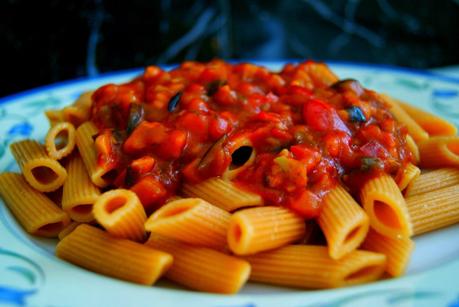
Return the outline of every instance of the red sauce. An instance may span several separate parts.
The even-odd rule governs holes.
[[[119,85],[109,84],[101,87],[93,95],[92,119],[101,130],[96,140],[99,164],[110,171],[106,177],[117,187],[129,188],[137,193],[147,210],[152,211],[177,192],[183,182],[196,183],[211,177],[220,176],[230,167],[237,167],[232,155],[235,142],[242,139],[248,139],[256,153],[255,160],[234,179],[237,184],[262,196],[266,204],[288,206],[306,218],[316,217],[320,211],[321,199],[338,182],[346,184],[355,193],[366,179],[382,171],[394,176],[412,159],[405,143],[406,129],[396,122],[384,103],[375,92],[362,88],[357,81],[336,82],[337,78],[322,64],[309,61],[298,65],[288,64],[279,72],[270,72],[266,68],[250,64],[230,64],[217,60],[208,63],[186,62],[169,72],[154,66],[146,67],[144,74],[127,83]]]

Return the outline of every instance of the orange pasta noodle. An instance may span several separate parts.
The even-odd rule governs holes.
[[[440,136],[436,137],[433,137],[419,144],[420,158],[420,166],[427,168],[450,167],[459,167],[459,137],[455,136],[454,137],[448,136]]]
[[[136,241],[142,241],[145,237],[144,224],[146,220],[146,213],[140,201],[135,193],[131,191],[122,189],[117,189],[106,192],[97,198],[93,208],[93,213],[96,220],[113,236],[120,238],[130,239]]]
[[[405,125],[408,130],[408,132],[413,138],[417,143],[427,140],[429,137],[428,133],[424,129],[406,112],[400,106],[397,101],[385,94],[380,94],[380,97],[390,106],[390,110],[397,120]]]
[[[323,206],[320,214],[317,220],[327,240],[330,258],[339,259],[357,248],[365,238],[369,227],[369,220],[364,210],[360,207],[344,188],[340,186],[335,186],[325,197],[323,201]]]
[[[169,269],[173,261],[171,254],[156,250],[138,243],[123,239],[114,238],[102,230],[86,224],[81,224],[61,241],[56,245],[56,255],[60,258],[87,269],[91,271],[121,279],[136,283],[147,285],[151,285]]]
[[[30,185],[39,191],[44,192],[50,192],[56,190],[62,186],[67,177],[67,173],[64,167],[61,166],[58,162],[47,155],[43,146],[37,142],[32,140],[22,140],[24,141],[16,142],[11,144],[11,151],[23,173],[25,178]]]
[[[226,245],[226,235],[231,214],[198,198],[185,198],[170,202],[160,208],[151,215],[145,224],[145,229],[149,231],[191,244],[201,246],[217,248],[224,248]]]
[[[412,185],[415,180],[420,176],[421,172],[421,170],[417,167],[411,163],[409,163],[404,169],[402,174],[400,178],[397,182],[398,182],[398,186],[401,191],[403,191],[408,188],[409,185]]]
[[[44,113],[47,118],[50,125],[52,127],[58,123],[64,121],[63,117],[62,110],[52,109],[48,110],[47,109]]]
[[[300,240],[305,234],[305,220],[286,208],[274,206],[268,206],[262,207],[246,209],[234,213],[230,221],[227,237],[228,243],[230,250],[236,254],[241,255],[253,254],[258,252],[276,248]]]
[[[246,137],[237,137],[229,141],[231,145],[227,147],[231,155],[232,161],[228,169],[223,173],[222,178],[225,180],[231,180],[235,178],[238,174],[244,170],[254,162],[256,154],[252,144],[250,140]]]
[[[2,173],[0,176],[0,195],[15,217],[28,233],[39,236],[50,237],[56,237],[61,230],[70,222],[68,215],[43,194],[37,191],[28,185],[24,178],[21,174],[13,173]]]
[[[217,178],[212,178],[194,185],[188,184],[184,184],[182,190],[183,194],[189,197],[194,197],[201,198],[222,209],[230,212],[243,207],[259,206],[263,205],[262,197],[257,194],[246,191],[239,188],[232,182]]]
[[[243,257],[249,262],[252,267],[252,272],[249,280],[271,284],[305,288],[333,288],[353,285],[365,283],[376,280],[383,274],[386,261],[386,257],[382,254],[366,251],[357,250],[353,251],[339,260],[335,260],[330,257],[328,253],[327,247],[322,246],[302,245],[291,245],[282,248],[254,255]]]
[[[393,238],[404,237],[408,237],[412,235],[412,225],[405,201],[395,181],[388,175],[384,174],[370,179],[363,187],[361,191],[360,196],[363,206],[370,219],[370,225],[378,232],[386,236]]]
[[[409,104],[398,101],[399,105],[428,133],[432,136],[442,135],[446,135],[453,136],[457,134],[457,129],[455,125],[440,117]]]
[[[168,279],[195,290],[218,293],[232,294],[238,292],[246,282],[250,274],[250,266],[246,261],[208,248],[192,246],[152,233],[146,244],[154,248],[170,253],[174,258],[174,263],[170,270],[165,274]]]
[[[92,104],[91,97],[94,91],[89,91],[80,95],[80,97],[75,101],[73,105],[66,107],[62,109],[62,114],[63,120],[67,121],[71,123],[76,127],[80,126],[83,123],[89,120],[90,114],[90,108]]]
[[[419,149],[416,143],[412,137],[408,134],[406,136],[406,144],[410,152],[412,153],[413,161],[416,164],[418,164],[420,160],[420,154]]]
[[[406,201],[413,225],[414,234],[417,235],[451,225],[459,222],[459,185],[455,185],[412,196],[406,198]]]
[[[77,229],[75,228],[81,224],[81,223],[73,221],[70,223],[64,228],[59,232],[58,236],[59,240],[61,240],[68,235],[74,230]]]
[[[459,169],[451,168],[442,168],[423,173],[410,184],[405,191],[405,197],[408,197],[433,191],[454,185],[459,185]]]
[[[95,146],[93,137],[98,134],[98,130],[96,126],[91,122],[85,122],[77,129],[76,134],[76,143],[87,170],[92,182],[96,185],[100,187],[104,187],[108,184],[104,177],[109,170],[106,170],[99,166],[97,162],[97,154]]]
[[[48,132],[45,138],[45,144],[49,157],[58,160],[67,156],[72,152],[75,146],[75,128],[71,123],[67,122],[62,122],[53,126]]]
[[[410,257],[414,249],[414,242],[409,238],[403,238],[395,239],[386,237],[373,230],[370,230],[361,248],[367,250],[379,253],[386,255],[387,259],[385,270],[388,273],[393,276],[401,276],[405,271],[408,265]]]
[[[69,215],[74,220],[80,222],[89,222],[95,219],[92,212],[93,205],[101,193],[98,188],[92,183],[87,172],[83,161],[79,155],[74,155],[69,161],[67,166],[68,178],[64,184],[62,200],[62,207]]]

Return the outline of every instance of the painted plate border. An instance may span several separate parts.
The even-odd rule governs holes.
[[[0,201],[0,305],[57,306],[94,306],[105,305],[114,306],[143,305],[168,306],[290,306],[366,306],[370,304],[385,305],[414,305],[459,307],[459,256],[441,265],[427,271],[403,277],[361,286],[335,290],[307,291],[299,290],[283,293],[243,294],[229,296],[201,293],[176,289],[148,287],[139,286],[99,275],[78,268],[54,257],[51,250],[43,248],[47,240],[33,240],[20,228],[3,203]],[[142,71],[140,68],[125,71],[103,74],[95,78],[84,78],[52,84],[9,96],[0,99],[0,164],[2,169],[15,169],[14,164],[10,163],[11,157],[6,148],[12,141],[27,137],[43,138],[43,131],[29,122],[29,118],[46,108],[58,107],[75,98],[87,84],[99,84],[129,78]],[[459,124],[459,79],[430,72],[392,66],[342,62],[328,62],[337,73],[349,71],[359,72],[368,75],[363,82],[367,87],[379,89],[402,87],[406,91],[413,92],[414,97],[422,95],[425,102],[422,106]],[[271,62],[250,61],[264,66],[278,67],[286,62],[299,62],[297,60]],[[12,276],[6,283],[1,276]],[[12,113],[11,108],[20,110]],[[411,97],[398,97],[407,99]]]

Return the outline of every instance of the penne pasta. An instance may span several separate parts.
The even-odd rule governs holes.
[[[64,228],[60,231],[58,235],[58,239],[61,240],[68,235],[74,230],[77,229],[75,228],[81,224],[81,223],[73,221],[72,221]]]
[[[332,259],[339,259],[356,249],[364,240],[369,228],[369,220],[367,215],[364,210],[360,207],[346,190],[340,186],[336,186],[324,198],[321,212],[317,220],[327,240],[328,246],[329,254]]]
[[[304,288],[332,288],[360,284],[378,279],[383,274],[386,262],[386,257],[382,254],[367,251],[355,250],[337,261],[329,257],[327,247],[322,246],[302,245],[290,245],[279,249],[258,254],[244,257],[250,264],[252,268],[250,280],[272,284]]]
[[[108,171],[99,166],[97,162],[97,154],[93,138],[98,134],[98,130],[96,126],[91,122],[84,122],[76,131],[76,138],[75,138],[78,149],[81,156],[85,165],[92,182],[99,187],[104,187],[108,184],[104,177]]]
[[[104,231],[85,224],[81,224],[75,230],[65,237],[56,245],[56,255],[60,258],[87,269],[95,272],[132,282],[147,285],[151,285],[169,269],[173,261],[171,254],[156,250],[138,243],[127,240],[114,238]]]
[[[222,179],[227,180],[231,180],[235,178],[238,174],[244,170],[254,162],[256,154],[255,150],[250,140],[246,137],[237,137],[230,140],[229,143],[228,149],[231,155],[232,162],[226,171],[222,174]]]
[[[80,126],[80,125],[89,120],[90,114],[90,108],[92,104],[92,100],[91,97],[94,91],[89,91],[80,95],[78,99],[74,103],[73,105],[66,107],[62,109],[62,114],[63,120],[72,123],[76,127]]]
[[[48,237],[56,237],[60,232],[70,221],[67,214],[43,194],[35,190],[29,186],[22,175],[14,173],[0,173],[0,195],[3,199],[5,203],[19,222],[28,233],[39,236]]]
[[[46,116],[51,127],[52,127],[58,123],[62,122],[64,121],[63,117],[62,110],[52,109],[45,111],[45,116]]]
[[[437,169],[423,173],[419,177],[415,179],[411,185],[409,185],[405,191],[405,197],[410,197],[415,195],[422,194],[430,192],[443,188],[455,185],[459,185],[459,169],[451,168],[440,168],[442,169]]]
[[[412,185],[415,180],[420,176],[421,172],[421,170],[413,164],[409,163],[403,170],[403,172],[399,179],[398,181],[397,179],[399,189],[402,191],[406,190],[410,185]]]
[[[101,193],[98,188],[92,183],[87,172],[83,161],[79,155],[75,155],[69,160],[67,168],[68,177],[64,184],[62,200],[62,207],[74,221],[81,222],[89,222],[95,219],[92,212],[93,208],[93,205]]]
[[[174,264],[166,274],[166,278],[192,289],[201,291],[230,294],[237,293],[247,281],[251,271],[250,266],[246,261],[208,248],[192,246],[152,233],[146,244],[156,249],[164,251],[174,256]]]
[[[246,191],[239,188],[232,182],[216,178],[212,178],[194,185],[184,184],[182,190],[183,194],[189,197],[194,197],[201,198],[218,207],[224,210],[231,212],[239,208],[264,205],[263,204],[262,198],[257,194]]]
[[[123,238],[141,242],[145,237],[145,233],[144,224],[146,220],[146,216],[145,211],[140,201],[135,193],[131,191],[122,189],[117,189],[106,192],[97,198],[93,208],[93,213],[96,220],[100,224],[112,235],[119,238]]]
[[[228,244],[231,251],[239,255],[246,255],[280,247],[287,244],[300,240],[305,234],[305,220],[288,209],[281,207],[268,206],[264,207],[245,209],[234,213],[230,220],[227,236]]]
[[[410,152],[412,153],[413,161],[415,164],[419,164],[420,158],[420,154],[418,146],[412,137],[408,134],[406,136],[406,144]]]
[[[403,108],[403,110],[411,116],[430,136],[437,136],[441,135],[446,136],[455,136],[457,133],[457,129],[455,125],[440,117],[409,104],[398,101],[399,105]]]
[[[414,234],[417,235],[451,225],[459,222],[459,185],[454,185],[452,186],[446,187],[431,191],[425,193],[407,197],[406,201],[409,213],[412,221]]]
[[[32,140],[23,140],[23,141],[12,143],[10,147],[11,151],[23,173],[24,177],[31,186],[41,192],[49,192],[57,190],[58,188],[62,186],[67,177],[67,173],[64,167],[63,167],[55,160],[48,157],[43,146],[37,142]]]
[[[367,250],[379,253],[386,255],[387,259],[385,270],[388,273],[392,276],[399,276],[403,274],[407,268],[410,257],[414,249],[414,242],[409,238],[403,238],[393,239],[382,235],[373,230],[370,230],[361,248]]]
[[[459,167],[459,136],[439,136],[437,137],[431,137],[430,139],[420,143],[419,145],[420,157],[420,166],[427,168],[450,167]]]
[[[418,143],[427,140],[429,137],[428,133],[402,108],[400,106],[396,100],[384,94],[378,96],[380,96],[383,100],[385,102],[390,106],[390,110],[397,120],[405,125],[408,130],[409,135]]]
[[[360,196],[363,206],[369,217],[371,227],[381,234],[392,238],[407,237],[411,236],[413,232],[410,216],[404,198],[394,180],[388,175],[380,175],[369,180],[363,187],[360,193]]]
[[[145,229],[149,231],[187,243],[194,245],[220,249],[226,247],[226,235],[231,214],[219,208],[212,205],[201,199],[195,198],[185,198],[170,202],[165,205],[153,213],[148,219],[145,224]]]
[[[75,146],[75,128],[71,123],[67,122],[62,122],[53,126],[48,132],[45,138],[45,144],[48,156],[56,160],[59,160],[71,154]]]

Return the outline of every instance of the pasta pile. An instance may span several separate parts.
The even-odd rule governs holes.
[[[455,127],[442,119],[385,95],[381,95],[398,121],[408,128],[407,143],[416,160],[406,167],[398,179],[385,174],[368,179],[360,190],[359,202],[339,183],[323,199],[320,215],[311,222],[286,207],[266,205],[260,195],[241,188],[232,181],[239,169],[233,169],[224,176],[212,178],[195,184],[185,182],[179,193],[149,215],[135,189],[107,189],[110,179],[110,170],[99,166],[95,138],[100,133],[90,116],[92,92],[84,93],[73,105],[60,110],[46,111],[51,125],[44,145],[32,140],[19,141],[11,145],[11,151],[23,173],[0,173],[0,196],[25,230],[32,235],[60,238],[55,251],[58,257],[94,272],[145,285],[151,285],[163,277],[194,290],[230,294],[237,293],[248,280],[278,285],[302,288],[331,288],[366,283],[387,276],[401,276],[405,271],[414,247],[412,237],[459,222],[459,138]],[[49,192],[61,192],[61,199],[52,199]],[[322,235],[326,242],[319,240]]]

